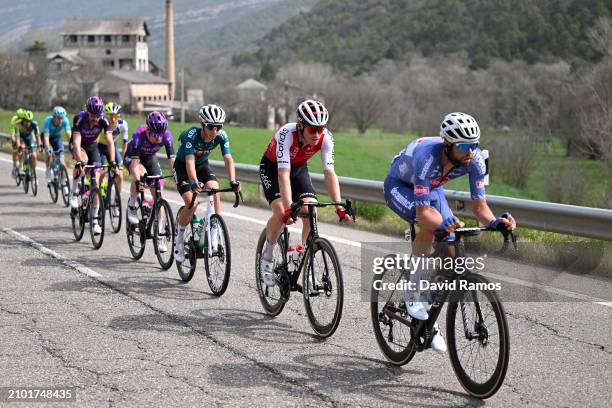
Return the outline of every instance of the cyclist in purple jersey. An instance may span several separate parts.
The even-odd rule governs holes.
[[[73,209],[78,208],[77,192],[78,184],[78,179],[84,165],[90,163],[92,164],[101,162],[97,143],[98,136],[103,132],[105,133],[106,143],[110,152],[111,167],[116,167],[114,145],[112,135],[107,118],[103,114],[104,103],[100,97],[92,96],[87,100],[86,107],[86,111],[79,112],[73,119],[72,136],[69,142],[69,149],[76,163],[73,172],[73,186],[70,199],[70,204]],[[101,234],[101,229],[95,220],[96,224],[93,226],[94,234]],[[100,203],[94,202],[93,210],[97,213]],[[100,186],[100,174],[96,171],[96,182]]]
[[[403,219],[413,223],[418,220],[419,230],[413,243],[412,254],[416,256],[425,256],[429,254],[435,230],[443,230],[450,234],[448,240],[454,239],[453,231],[465,225],[452,212],[446,200],[443,187],[449,180],[468,174],[475,218],[481,223],[495,228],[512,230],[516,228],[516,221],[508,212],[496,218],[486,202],[485,189],[486,164],[482,152],[478,147],[480,136],[480,129],[474,118],[464,113],[456,112],[446,115],[442,122],[440,137],[424,137],[412,142],[395,157],[384,183],[384,194],[387,205]],[[416,290],[406,290],[405,297],[407,312],[415,319],[424,320],[428,319],[428,302],[421,302],[419,290],[423,263],[419,263],[415,270],[411,271],[410,281]],[[436,333],[432,340],[432,348],[439,352],[446,352],[446,345],[436,322]]]
[[[130,197],[128,201],[128,211],[127,215],[129,223],[138,223],[136,201],[139,190],[144,187],[138,185],[140,178],[145,174],[152,176],[161,174],[161,169],[156,154],[164,146],[169,162],[170,169],[174,166],[175,154],[173,148],[173,137],[171,133],[168,129],[168,122],[162,113],[158,112],[152,112],[147,116],[146,123],[137,128],[127,146],[125,162],[132,179],[130,190]],[[152,196],[155,195],[154,184],[152,181],[149,185]],[[163,188],[163,179],[161,185]]]

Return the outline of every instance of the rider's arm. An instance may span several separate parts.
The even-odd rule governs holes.
[[[331,132],[327,131],[324,138],[321,148],[321,156],[324,173],[324,180],[326,189],[333,203],[334,202],[339,202],[341,198],[340,188],[337,176],[334,167],[334,145]]]
[[[76,158],[77,162],[82,162],[81,151],[81,136],[79,131],[74,131],[72,135],[72,138],[73,152]]]
[[[49,148],[50,144],[49,143],[49,135],[50,131],[49,127],[50,127],[51,118],[47,117],[44,122],[43,127],[42,133],[43,135],[44,147],[45,149]]]
[[[175,157],[176,157],[173,147],[173,143],[172,138],[169,138],[169,142],[165,145],[166,152],[169,164],[170,169],[174,168]]]
[[[65,117],[63,122],[64,124],[64,129],[66,136],[67,140],[70,140],[72,134],[71,129],[69,118]]]
[[[38,146],[41,146],[42,142],[41,137],[38,126],[33,122],[32,121],[32,125],[34,128],[33,132],[35,136]]]
[[[227,171],[230,182],[236,182],[235,169],[233,158],[231,154],[231,146],[230,148],[229,138],[224,130],[219,136],[221,137],[221,141],[220,146],[222,155],[223,155],[225,167]]]
[[[187,173],[190,183],[192,183],[198,180],[197,178],[197,174],[195,164],[195,156],[193,155],[187,155],[186,157],[185,155],[186,169]]]
[[[278,176],[279,188],[282,202],[285,209],[290,208],[292,201],[292,195],[290,179],[290,169],[286,168],[278,168]]]
[[[125,154],[127,150],[128,136],[128,125],[127,121],[123,120],[123,124],[120,128],[121,135],[122,141],[122,156],[125,157]]]
[[[473,200],[473,213],[476,219],[483,225],[488,226],[490,222],[495,220],[495,216],[489,207],[487,203],[485,197]]]
[[[285,209],[290,208],[292,201],[292,193],[290,181],[290,170],[291,166],[290,153],[290,148],[293,142],[293,136],[291,132],[286,132],[282,128],[275,134],[276,142],[276,151],[279,188],[282,202]]]

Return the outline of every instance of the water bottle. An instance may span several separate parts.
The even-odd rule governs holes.
[[[204,238],[203,229],[203,219],[194,216],[193,220],[192,221],[193,225],[192,236],[193,234],[193,239],[196,244],[197,248],[203,248],[205,240]]]
[[[288,272],[290,273],[297,272],[302,255],[303,247],[300,243],[295,247],[289,245],[288,252]]]
[[[143,214],[148,217],[152,213],[153,201],[152,199],[145,198],[142,203]]]

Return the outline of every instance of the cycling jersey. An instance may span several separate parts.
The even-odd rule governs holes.
[[[128,144],[127,156],[133,159],[142,159],[155,156],[160,149],[165,146],[167,157],[170,158],[175,157],[173,146],[173,137],[170,131],[166,130],[159,143],[152,143],[147,136],[148,127],[146,125],[142,125],[137,128]]]
[[[208,160],[211,152],[219,145],[223,156],[231,154],[231,150],[228,136],[224,130],[219,131],[213,140],[205,142],[202,135],[202,127],[192,127],[182,133],[179,137],[180,146],[177,153],[176,160],[182,162],[186,162],[186,156],[195,155],[195,160],[196,168]]]
[[[17,125],[17,129],[16,129],[19,134],[21,140],[22,140],[28,144],[33,144],[33,135],[39,133],[38,126],[36,121],[31,121],[31,125],[28,129],[24,128],[20,121]]]
[[[102,115],[97,124],[92,127],[90,125],[88,119],[89,114],[85,111],[81,111],[74,117],[73,121],[72,134],[79,133],[81,137],[81,145],[83,146],[96,143],[100,134],[105,134],[108,130],[110,125],[106,116]]]
[[[21,120],[17,115],[14,115],[10,120],[10,124],[11,130],[13,134],[17,134],[18,132],[18,128],[20,124]]]
[[[70,123],[68,118],[64,117],[62,121],[59,125],[55,125],[53,121],[53,117],[54,116],[50,115],[45,118],[43,128],[43,134],[48,134],[51,141],[52,140],[56,140],[61,139],[61,132],[64,131],[67,133],[71,131]]]
[[[277,164],[278,168],[285,168],[298,167],[305,164],[310,158],[320,150],[324,170],[334,169],[333,136],[326,128],[323,135],[315,145],[302,145],[299,140],[299,136],[297,128],[297,123],[288,123],[278,130],[270,142],[264,154],[268,159]]]
[[[128,124],[126,120],[119,118],[117,124],[112,130],[113,140],[116,144],[118,136],[121,135],[123,143],[127,143],[128,139]],[[103,132],[98,138],[98,144],[106,144],[105,134]]]
[[[486,165],[480,149],[476,148],[470,161],[467,166],[453,167],[448,174],[443,174],[443,167],[442,158],[444,154],[444,145],[442,137],[422,137],[407,145],[393,160],[388,177],[399,180],[408,185],[414,191],[415,205],[430,205],[430,201],[435,197],[431,195],[434,189],[442,188],[448,181],[469,173],[469,180],[471,196],[473,200],[485,197],[485,185]]]

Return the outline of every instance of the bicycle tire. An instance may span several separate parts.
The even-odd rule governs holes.
[[[223,234],[223,246],[217,246],[217,248],[213,248],[213,252],[217,251],[217,256],[213,258],[209,258],[208,251],[209,242],[208,241],[208,233],[205,238],[204,263],[208,284],[213,294],[217,296],[222,296],[227,289],[229,283],[231,268],[231,251],[230,240],[226,224],[221,216],[217,214],[213,214],[210,219],[209,229],[210,227],[212,230],[213,225],[218,225],[219,232]],[[211,267],[211,259],[220,259],[222,263],[225,260],[223,269],[225,269],[219,284],[215,281]]]
[[[58,175],[56,169],[56,168],[52,162],[51,164],[51,180],[47,184],[47,188],[48,188],[52,203],[57,203],[58,199]]]
[[[111,178],[109,173],[106,195],[106,204],[108,208],[109,218],[111,225],[111,229],[113,233],[117,233],[120,231],[122,224],[122,206],[121,195],[115,178]],[[118,215],[115,217],[113,209],[118,209]]]
[[[175,234],[174,225],[174,221],[171,208],[168,202],[165,199],[161,198],[155,204],[153,228],[154,229],[153,236],[153,242],[155,254],[162,269],[167,270],[174,264],[174,240]],[[166,224],[164,227],[164,236],[169,242],[170,247],[166,252],[170,254],[168,260],[164,260],[163,256],[159,249],[158,244],[160,238],[159,225],[158,225],[160,217],[159,213],[162,208],[166,215],[165,218]]]
[[[383,309],[389,302],[392,296],[396,296],[392,304],[397,308],[403,306],[403,293],[398,291],[393,291],[387,300],[383,299],[384,302],[380,308],[380,292],[376,289],[375,282],[377,281],[384,282],[388,281],[399,282],[402,273],[396,270],[385,270],[382,273],[373,275],[372,283],[370,287],[370,316],[375,337],[378,345],[386,360],[396,366],[402,366],[408,363],[414,356],[416,352],[415,348],[409,346],[410,342],[410,327],[385,315]],[[409,314],[405,313],[401,316],[410,319]],[[397,343],[397,337],[402,338],[402,343]],[[393,271],[396,273],[398,277],[389,275]],[[406,333],[406,335],[401,335],[402,328]],[[383,333],[383,326],[389,332]],[[394,331],[394,324],[398,329]],[[388,279],[384,280],[386,274]]]
[[[70,179],[66,167],[61,163],[58,171],[58,180],[59,188],[61,192],[62,199],[65,207],[69,207],[70,189],[71,191],[70,184]],[[66,192],[65,190],[66,187]]]
[[[143,256],[146,245],[146,226],[142,216],[142,205],[140,197],[139,195],[137,198],[137,211],[141,212],[141,215],[137,224],[131,224],[128,219],[128,212],[126,207],[126,229],[125,227],[128,245],[130,252],[135,260],[139,260]]]
[[[454,371],[463,388],[473,397],[481,399],[487,399],[494,395],[502,385],[509,365],[510,345],[509,330],[503,306],[495,291],[490,290],[478,291],[454,291],[447,309],[447,322],[446,320],[449,356]],[[496,327],[498,331],[497,335],[499,343],[498,348],[499,356],[491,377],[484,381],[478,381],[470,376],[463,365],[457,344],[458,336],[465,338],[463,323],[459,324],[459,333],[457,333],[456,317],[459,304],[465,296],[469,296],[474,309],[480,308],[482,313],[482,305],[478,298],[477,292],[483,293],[489,302],[497,323]],[[492,337],[489,330],[495,327],[490,324],[483,325],[486,335],[486,343],[476,341],[473,345],[485,347],[490,347],[491,339],[497,336]],[[469,283],[475,283],[488,284],[487,279],[482,276],[474,274],[469,274],[461,278]],[[479,365],[478,373],[484,372]],[[473,354],[473,347],[470,351],[470,359]]]
[[[71,213],[70,213],[73,232],[76,241],[80,241],[84,235],[85,225],[85,215],[82,206],[77,209],[71,209]]]
[[[266,229],[264,228],[260,235],[256,249],[255,266],[255,275],[257,292],[261,303],[266,313],[271,316],[277,316],[282,312],[288,299],[281,295],[279,285],[268,287],[263,284],[261,276],[260,265],[261,254],[266,240]],[[283,235],[280,235],[277,245],[281,254],[287,252],[287,246],[284,242]],[[275,296],[269,296],[272,291],[278,292],[273,295]],[[276,302],[272,302],[267,299],[276,299]]]
[[[310,287],[314,285],[310,280],[310,254],[306,253],[304,265],[302,272],[302,283],[304,303],[308,319],[311,326],[316,335],[323,338],[329,337],[334,334],[340,323],[342,315],[343,303],[343,280],[341,266],[336,252],[332,244],[326,238],[318,237],[312,241],[312,247],[307,251],[314,251],[313,257],[316,262],[318,253],[323,254],[323,264],[329,273],[329,265],[326,261],[326,254],[331,264],[336,281],[335,286],[335,291],[337,295],[332,318],[330,322],[326,324],[321,323],[315,313],[312,302],[315,298],[319,298],[323,299],[322,295],[327,297],[332,296],[327,293],[334,291],[334,284],[328,280],[326,281],[325,275],[314,272],[315,276],[314,283],[320,279],[323,286],[323,294],[318,291],[316,297],[313,290],[311,294]]]
[[[183,243],[184,241],[185,260],[182,264],[175,260],[176,266],[180,277],[183,282],[189,282],[193,278],[197,264],[197,251],[192,236],[191,221],[186,227],[184,238]],[[179,208],[175,221],[175,226],[179,225],[178,219],[182,210],[185,208],[183,206]]]
[[[30,181],[29,173],[29,169],[26,167],[24,170],[24,174],[22,182],[23,184],[22,186],[25,194],[27,195],[29,191]]]
[[[105,227],[105,208],[102,197],[101,191],[97,188],[93,188],[90,193],[89,200],[89,213],[90,235],[92,243],[94,249],[99,249],[102,245],[104,239]],[[101,231],[99,235],[95,235],[94,230],[95,220],[100,227]],[[97,197],[98,204],[98,214],[94,214],[93,207]]]

